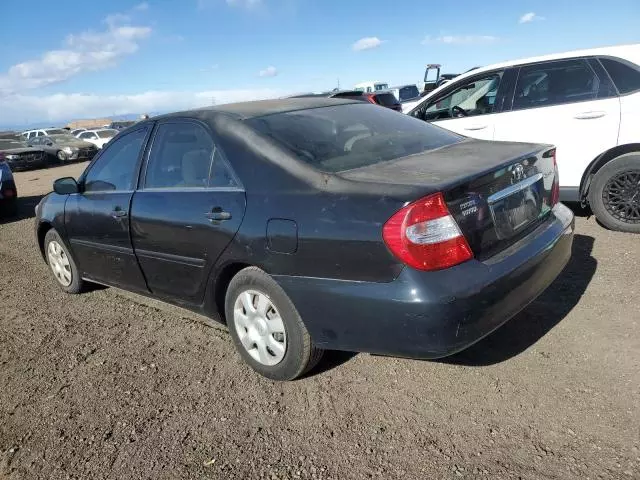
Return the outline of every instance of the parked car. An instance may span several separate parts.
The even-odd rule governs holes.
[[[137,122],[135,121],[113,121],[108,127],[108,128],[118,130],[123,130],[135,124]]]
[[[402,106],[401,104],[394,94],[388,91],[380,91],[382,92],[370,93],[365,93],[364,95],[368,102],[378,105],[400,112],[402,112]]]
[[[415,100],[420,98],[420,92],[418,88],[414,83],[409,85],[404,85],[392,87],[386,91],[391,93],[402,103],[409,101]]]
[[[98,150],[97,146],[79,139],[68,134],[60,134],[36,137],[29,140],[29,145],[40,148],[49,156],[50,162],[84,161],[92,159]]]
[[[558,201],[555,150],[548,145],[488,142],[469,139],[406,116],[359,101],[321,98],[300,98],[231,104],[155,117],[118,136],[99,153],[78,180],[63,177],[36,207],[37,245],[59,286],[68,293],[79,293],[87,280],[112,285],[226,320],[232,338],[243,359],[259,373],[276,380],[293,379],[314,366],[324,349],[374,352],[434,359],[457,352],[485,336],[526,306],[552,282],[570,258],[573,235],[573,213]]]
[[[388,83],[382,82],[375,82],[372,81],[368,82],[363,82],[355,85],[353,89],[367,93],[372,93],[378,91],[387,90],[389,87]]]
[[[116,135],[118,134],[118,130],[107,128],[102,129],[87,130],[78,134],[77,138],[93,144],[100,149]]]
[[[473,70],[456,78],[424,98],[409,114],[456,132],[479,139],[552,143],[557,146],[561,183],[561,200],[589,205],[600,222],[611,229],[628,232],[640,233],[640,130],[637,126],[640,119],[640,44],[570,52],[503,63]]]
[[[16,214],[17,210],[17,200],[18,194],[11,168],[5,158],[6,154],[4,152],[0,152],[0,216],[11,216]]]
[[[331,91],[318,93],[308,93],[292,95],[286,98],[307,98],[314,97],[337,98],[350,99],[364,101],[370,101],[366,96],[365,92],[358,90],[336,90]]]
[[[7,138],[0,138],[0,153],[2,157],[12,170],[18,170],[46,166],[46,156],[42,149],[30,147],[24,140],[13,137]]]
[[[54,135],[63,134],[69,134],[68,130],[61,128],[47,128],[45,129],[28,130],[21,133],[22,137],[27,140],[40,136]]]

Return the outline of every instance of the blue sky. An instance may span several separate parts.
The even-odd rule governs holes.
[[[442,63],[446,72],[462,72],[470,67],[523,57],[580,48],[640,42],[640,1],[513,0],[434,2],[407,0],[396,2],[373,0],[165,0],[132,1],[112,0],[102,2],[31,0],[1,0],[0,11],[3,27],[0,31],[0,125],[47,124],[75,118],[176,109],[255,98],[264,98],[296,92],[330,89],[338,85],[348,88],[361,81],[380,80],[395,84],[420,82],[426,62]]]

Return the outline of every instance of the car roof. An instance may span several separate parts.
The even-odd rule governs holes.
[[[611,56],[620,58],[631,61],[640,66],[640,44],[627,44],[625,45],[611,46],[588,49],[576,50],[540,56],[525,58],[493,64],[477,68],[474,68],[454,77],[451,81],[458,82],[466,78],[498,69],[505,68],[534,63],[579,57],[596,56]],[[451,85],[449,81],[442,85],[423,97],[413,108],[416,108],[427,100],[437,94],[443,89]]]
[[[179,116],[194,116],[195,114],[210,113],[214,115],[218,114],[232,116],[238,119],[246,119],[264,116],[274,114],[316,108],[358,103],[361,103],[355,100],[320,97],[308,97],[277,99],[245,102],[228,104],[172,113],[156,117],[154,117],[154,120]]]
[[[455,77],[456,81],[463,78],[499,68],[506,68],[525,64],[578,57],[591,56],[614,56],[629,60],[640,65],[640,44],[631,44],[627,45],[623,45],[570,51],[509,61],[472,69],[462,74]]]

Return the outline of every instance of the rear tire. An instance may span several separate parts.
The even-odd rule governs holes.
[[[245,362],[260,374],[270,379],[282,381],[295,379],[312,369],[322,357],[323,351],[315,346],[301,318],[292,302],[281,287],[268,274],[256,267],[250,267],[242,270],[231,280],[225,298],[225,311],[228,328],[236,348]]]
[[[595,216],[604,226],[612,230],[631,233],[640,233],[640,153],[633,152],[618,157],[606,164],[597,172],[589,189],[589,203]]]
[[[46,259],[55,280],[59,287],[67,293],[72,294],[80,293],[84,287],[84,282],[81,277],[75,262],[56,230],[53,228],[47,231],[44,241],[44,250]]]

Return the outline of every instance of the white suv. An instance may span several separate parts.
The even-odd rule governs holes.
[[[629,232],[640,233],[640,44],[570,52],[503,63],[476,69],[459,76],[429,94],[406,113],[464,135],[478,139],[546,143],[557,146],[557,161],[560,174],[561,201],[588,203],[600,222],[611,229]]]
[[[47,136],[57,134],[70,134],[69,130],[56,128],[48,128],[44,129],[29,130],[21,133],[24,138],[28,140],[40,136]]]

